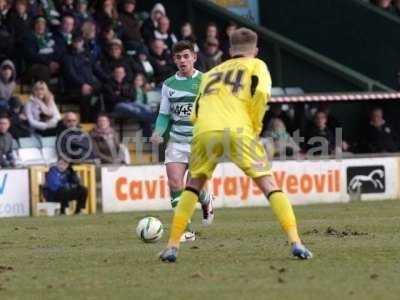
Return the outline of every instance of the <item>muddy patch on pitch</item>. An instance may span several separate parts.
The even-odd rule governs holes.
[[[351,228],[348,226],[343,230],[339,230],[330,226],[326,229],[325,234],[325,235],[330,236],[341,238],[348,236],[361,236],[368,235],[368,233],[366,232],[356,231]]]

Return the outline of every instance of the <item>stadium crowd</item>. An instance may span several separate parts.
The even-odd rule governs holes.
[[[105,163],[121,163],[129,161],[120,149],[118,135],[111,126],[110,118],[125,118],[137,121],[141,128],[144,137],[150,137],[158,106],[148,102],[149,91],[159,91],[163,81],[177,71],[171,55],[171,46],[179,40],[188,40],[194,44],[198,57],[196,68],[201,71],[207,71],[229,57],[229,35],[238,25],[229,22],[223,30],[215,23],[209,23],[203,35],[198,39],[190,22],[181,23],[179,33],[172,30],[167,12],[162,3],[157,3],[150,12],[136,12],[136,0],[101,0],[97,1],[77,0],[0,0],[0,150],[2,167],[15,166],[15,159],[12,155],[14,140],[31,136],[48,137],[58,137],[68,128],[68,134],[81,135],[78,122],[96,124],[89,134],[95,147],[89,158],[96,158]],[[293,121],[279,106],[275,105],[266,116],[263,136],[272,138],[275,144],[275,155],[284,152],[288,154],[308,150],[307,140],[316,136],[325,137],[330,154],[336,150],[334,128],[341,126],[330,114],[328,108],[321,107],[311,119],[311,123],[304,132],[307,141],[299,146],[290,136],[298,126]],[[371,119],[364,137],[371,142],[365,145],[344,142],[340,145],[341,151],[376,152],[391,152],[399,150],[398,138],[394,131],[383,119],[382,110],[377,109],[371,112]],[[71,112],[60,114],[59,105],[74,103],[79,107],[79,114]],[[29,97],[25,102],[18,95],[20,87],[28,87]],[[72,145],[76,148],[88,149],[87,141]]]

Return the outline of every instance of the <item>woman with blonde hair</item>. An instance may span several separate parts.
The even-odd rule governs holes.
[[[34,84],[31,95],[28,101],[25,106],[25,113],[27,117],[29,124],[35,131],[37,133],[43,136],[50,136],[56,134],[56,129],[58,122],[61,118],[60,113],[55,103],[53,94],[50,92],[46,83],[42,81],[39,81]]]

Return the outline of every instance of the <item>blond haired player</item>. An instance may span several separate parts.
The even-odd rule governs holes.
[[[211,177],[214,170],[220,159],[227,156],[249,176],[253,179],[269,201],[272,209],[286,234],[293,255],[301,259],[307,259],[312,258],[312,254],[302,243],[298,234],[295,216],[288,198],[277,186],[269,166],[265,152],[258,140],[262,125],[262,121],[271,92],[271,80],[266,64],[255,57],[258,53],[256,33],[248,29],[242,28],[233,32],[230,38],[230,51],[232,58],[204,74],[192,115],[194,126],[192,145],[192,154],[189,166],[191,177],[186,186],[185,190],[182,194],[174,215],[168,245],[166,249],[160,253],[160,260],[168,262],[176,262],[181,236],[185,229],[188,221],[194,212],[195,205],[198,200],[199,194],[207,179]]]

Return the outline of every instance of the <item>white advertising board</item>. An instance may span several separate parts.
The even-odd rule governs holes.
[[[0,217],[30,216],[30,200],[29,177],[29,173],[27,169],[15,169],[11,170],[3,169],[0,172]]]
[[[349,194],[355,194],[358,190],[362,192],[362,200],[372,200],[393,199],[399,197],[399,164],[397,158],[362,158],[360,159],[326,160],[314,161],[277,161],[273,163],[273,174],[278,186],[286,193],[293,204],[329,203],[334,202],[348,202],[350,198]],[[170,209],[169,193],[165,168],[162,164],[152,166],[110,167],[102,167],[102,195],[104,212],[112,212],[138,210],[157,210]],[[216,207],[231,207],[264,206],[268,205],[265,197],[250,178],[246,177],[241,170],[231,163],[223,163],[218,166],[214,173],[212,178],[207,184],[207,189],[216,196]]]

